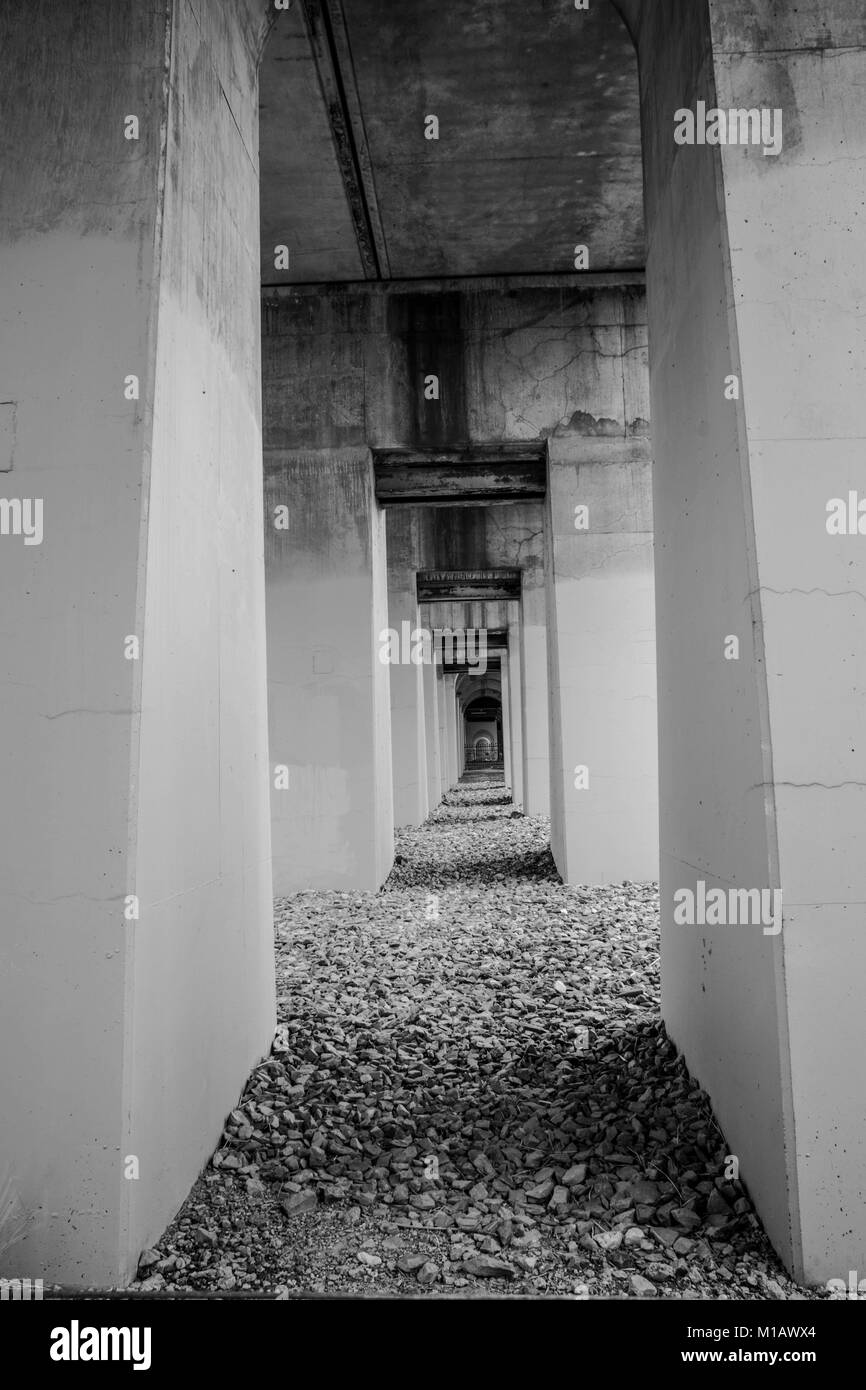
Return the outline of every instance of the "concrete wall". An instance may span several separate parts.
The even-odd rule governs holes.
[[[866,1153],[859,1070],[866,1029],[857,991],[866,966],[862,928],[864,865],[854,839],[863,820],[862,562],[857,538],[827,536],[826,502],[866,488],[860,403],[865,387],[861,328],[864,42],[863,7],[844,1],[785,9],[769,1],[634,4],[622,1],[640,50],[649,243],[648,280],[654,437],[662,826],[663,1007],[670,1030],[710,1095],[776,1248],[796,1271],[815,1283],[864,1265]],[[674,927],[671,895],[700,878],[712,886],[782,887],[784,927],[776,938],[751,927]],[[782,109],[783,153],[766,158],[758,148],[675,146],[674,111],[700,99],[712,106]],[[725,378],[735,372],[741,380],[741,400],[725,400]],[[726,636],[739,637],[739,660],[723,659]]]
[[[4,1057],[0,1162],[34,1221],[30,1236],[4,1256],[4,1274],[70,1281],[118,1282],[132,1274],[141,1243],[161,1229],[197,1174],[250,1066],[268,1046],[273,1020],[266,795],[263,783],[261,506],[256,368],[257,308],[254,55],[265,5],[211,3],[191,28],[190,7],[89,0],[71,7],[41,1],[0,14],[0,63],[8,95],[0,240],[2,394],[14,403],[14,457],[3,458],[3,495],[44,499],[44,540],[28,548],[18,536],[0,540],[3,641],[0,728],[4,797],[0,857],[4,961],[0,974],[0,1048]],[[180,224],[203,227],[196,282],[181,251]],[[218,653],[229,643],[247,652],[249,670],[229,674]],[[139,895],[140,920],[124,921],[124,899]],[[139,115],[140,139],[124,140],[124,117]],[[140,661],[123,659],[128,634],[141,640]],[[124,398],[124,377],[140,377],[139,401]],[[124,1180],[124,1158],[139,1157],[139,1181]],[[174,117],[182,102],[187,117],[181,149]]]

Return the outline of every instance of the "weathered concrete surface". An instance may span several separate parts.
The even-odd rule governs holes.
[[[520,622],[524,769],[523,805],[528,816],[550,815],[550,747],[546,599],[543,567],[538,579],[532,566],[524,570]]]
[[[582,459],[614,439],[624,446],[647,437],[649,415],[643,289],[637,285],[516,288],[448,283],[441,287],[374,286],[369,288],[282,290],[264,295],[266,451],[369,444],[382,449],[444,449],[506,442],[559,443]],[[546,647],[543,604],[543,508],[539,502],[498,506],[418,511],[416,569],[492,568],[515,565],[522,570],[524,593],[519,675],[528,695],[517,707],[524,758],[514,777],[531,812],[540,813],[549,807]],[[423,387],[428,373],[439,378],[439,400],[425,400]],[[464,608],[463,617],[472,626],[472,608]],[[562,797],[555,814],[565,815]],[[560,528],[571,526],[571,511]]]
[[[439,739],[439,711],[438,704],[440,693],[437,669],[433,662],[422,666],[424,691],[425,740],[427,759],[427,780],[428,806],[430,813],[440,805],[444,791],[441,769]]]
[[[261,278],[265,284],[309,280],[362,280],[364,272],[328,116],[300,3],[289,9],[278,14],[262,62],[260,78],[261,208]],[[276,268],[276,247],[288,248],[289,268]]]
[[[866,864],[861,836],[866,820],[866,705],[863,700],[863,599],[866,575],[862,536],[829,537],[826,502],[853,489],[866,498],[866,463],[863,245],[866,178],[866,15],[853,0],[799,6],[793,11],[760,3],[721,5],[710,5],[717,93],[724,106],[769,105],[784,110],[785,144],[779,159],[746,160],[732,147],[721,152],[751,486],[765,661],[779,879],[785,904],[782,943],[796,1147],[802,1270],[808,1281],[823,1281],[866,1263],[866,1114],[856,1098],[862,1093],[860,1058],[866,1049],[866,1026],[857,983],[866,976]],[[754,44],[745,62],[734,55]]]
[[[4,641],[0,730],[5,797],[0,856],[3,932],[0,1045],[4,1058],[0,1163],[34,1221],[27,1239],[3,1254],[3,1274],[84,1283],[123,1283],[134,1270],[140,1248],[162,1228],[196,1176],[252,1063],[268,1046],[273,1020],[267,806],[261,779],[264,770],[260,438],[257,374],[256,57],[267,13],[265,3],[195,5],[137,5],[93,0],[66,7],[41,0],[2,8],[0,60],[7,97],[0,244],[2,393],[15,401],[16,452],[3,492],[43,499],[45,532],[38,548],[14,536],[0,539]],[[229,644],[247,657],[244,670],[229,669],[217,656]],[[139,115],[140,140],[124,140],[124,117]],[[140,660],[123,657],[128,634],[140,640]],[[126,896],[138,897],[139,920],[124,920]],[[123,395],[128,374],[140,378],[137,402]],[[181,147],[174,115],[185,112]]]
[[[648,151],[649,288],[654,468],[663,980],[663,1009],[668,1027],[711,1096],[720,1121],[776,1248],[791,1262],[793,1255],[786,1147],[794,1136],[785,1133],[776,941],[757,930],[674,926],[673,893],[702,879],[712,886],[762,887],[773,884],[771,829],[765,804],[769,749],[762,751],[766,706],[760,627],[751,608],[756,559],[745,446],[736,405],[724,399],[725,376],[738,370],[736,332],[729,313],[730,279],[717,201],[718,160],[710,150],[675,146],[671,132],[675,108],[715,98],[706,4],[688,8],[667,0],[650,14],[654,28],[644,34],[646,73],[643,117]],[[740,661],[724,660],[726,635],[740,637]]]
[[[394,822],[396,827],[422,824],[428,815],[427,758],[425,742],[424,681],[421,665],[411,662],[412,648],[407,652],[403,649],[404,624],[409,623],[409,636],[418,631],[420,619],[415,580],[415,565],[417,518],[410,510],[386,514],[388,582],[388,626],[399,637],[401,657],[408,656],[409,660],[391,664],[389,670],[391,710],[392,764],[394,801]]]
[[[797,1273],[817,1283],[864,1265],[866,1147],[859,1075],[866,1025],[856,992],[866,964],[862,920],[866,883],[853,827],[862,825],[864,717],[857,667],[862,621],[862,539],[827,535],[826,502],[853,489],[866,496],[863,433],[862,267],[864,33],[862,6],[851,4],[691,3],[663,0],[628,16],[640,43],[644,137],[647,154],[648,277],[654,434],[662,824],[663,1005],[668,1025],[707,1090],[776,1248]],[[674,146],[673,111],[701,99],[724,106],[782,109],[783,153],[765,158],[759,149]],[[674,927],[671,895],[700,878],[712,887],[782,887],[784,926],[775,938],[754,927]],[[742,401],[724,399],[725,377],[741,377]],[[728,634],[739,637],[739,660],[723,659]]]
[[[141,1178],[123,1185],[129,1201],[127,1265],[157,1236],[200,1169],[253,1061],[267,1053],[275,1024],[267,754],[265,610],[261,465],[260,322],[255,287],[257,276],[256,79],[260,6],[221,2],[194,13],[190,4],[175,5],[165,197],[160,250],[158,315],[144,583],[140,585],[138,622],[143,622],[140,737],[132,807],[137,826],[134,883],[141,911],[127,985],[133,989],[134,1013],[127,1040],[131,1107],[123,1152],[139,1155]],[[184,122],[178,132],[174,112],[182,105]]]
[[[525,709],[522,687],[522,652],[521,627],[518,614],[514,613],[509,627],[507,661],[503,658],[504,670],[507,674],[510,708],[512,715],[509,732],[512,773],[512,794],[516,806],[524,808],[524,770],[525,766],[523,736]]]
[[[646,357],[645,294],[640,284],[581,285],[577,278],[573,287],[516,288],[446,280],[440,287],[371,286],[364,288],[282,288],[263,292],[263,356],[266,448],[295,449],[364,445],[385,449],[426,449],[560,438],[642,437],[647,434],[649,410]],[[425,398],[425,379],[437,376],[439,399]]]
[[[378,0],[354,0],[343,6],[346,39],[339,66],[349,110],[333,124],[344,159],[353,164],[351,143],[371,162],[366,215],[381,223],[382,274],[399,277],[572,270],[576,244],[588,246],[591,269],[644,265],[636,55],[626,31],[608,0],[595,0],[586,11],[544,0],[452,0],[447,13],[413,0],[383,10]],[[279,21],[263,66],[263,282],[359,279],[351,212],[340,183],[326,104],[315,76],[298,4]],[[291,242],[296,252],[288,271],[273,270],[274,240]],[[439,140],[424,138],[425,116],[439,117]],[[314,24],[320,3],[306,5]],[[353,141],[346,140],[345,123],[351,124]]]
[[[544,548],[544,504],[533,502],[473,509],[467,507],[443,513],[428,508],[411,511],[418,544],[413,559],[419,569],[450,570],[520,568],[522,584],[520,611],[509,619],[520,654],[522,777],[522,804],[529,815],[547,815],[550,809],[549,725]],[[477,625],[477,616],[471,608],[451,615],[458,625]],[[485,609],[485,622],[495,621]]]
[[[651,469],[647,441],[550,441],[548,509],[548,646],[551,707],[551,849],[565,882],[595,884],[655,880],[658,870],[658,832]],[[586,523],[576,530],[576,507],[587,508]]]
[[[268,675],[271,764],[288,768],[288,788],[271,790],[275,894],[325,887],[377,889],[393,863],[393,799],[391,753],[389,666],[380,661],[380,634],[388,625],[384,514],[376,507],[370,450],[356,449],[268,458],[265,480],[268,653]],[[274,523],[279,507],[287,507],[288,526],[279,530]]]

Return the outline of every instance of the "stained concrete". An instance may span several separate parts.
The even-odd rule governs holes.
[[[658,873],[658,790],[651,462],[646,440],[550,441],[547,534],[548,655],[550,692],[551,849],[565,882],[599,884],[623,881],[655,881]],[[586,524],[578,528],[577,508],[586,508]]]
[[[445,790],[443,784],[440,758],[439,711],[440,685],[436,666],[432,662],[422,667],[424,694],[425,740],[427,758],[427,785],[428,805],[431,812],[437,808],[441,801]]]
[[[863,710],[858,691],[859,616],[857,539],[827,536],[826,500],[866,486],[859,406],[864,390],[860,328],[862,214],[864,47],[862,8],[844,0],[814,5],[621,2],[640,47],[647,198],[660,726],[663,1010],[669,1028],[704,1083],[774,1244],[792,1268],[812,1283],[839,1276],[865,1262],[862,1208],[866,1159],[858,1064],[866,1039],[855,983],[863,975],[863,859],[855,852],[853,827],[861,825]],[[711,105],[782,108],[784,151],[770,159],[754,149],[674,146],[671,113],[699,99]],[[701,878],[713,886],[782,887],[783,930],[773,938],[752,927],[676,927],[672,920],[672,894]],[[725,378],[740,377],[741,401],[724,399]],[[728,634],[739,637],[739,660],[723,659]]]
[[[402,661],[389,665],[394,815],[395,827],[423,824],[429,812],[428,800],[424,697],[424,678],[422,666],[411,661],[413,647],[417,654],[417,640],[412,644],[412,634],[419,632],[420,616],[416,585],[417,516],[409,509],[395,509],[387,519],[386,536],[388,588],[388,626],[400,639]],[[408,631],[411,645],[408,651],[404,650],[403,634]]]
[[[273,766],[288,768],[288,787],[273,786],[271,797],[275,894],[319,887],[378,888],[393,863],[393,796],[391,754],[389,666],[380,660],[380,634],[388,625],[384,516],[375,502],[372,458],[368,449],[352,449],[268,458],[265,482],[267,526],[266,547],[270,753]],[[274,524],[280,507],[288,507],[288,526],[283,530]]]
[[[33,1222],[27,1239],[3,1253],[3,1273],[76,1283],[121,1283],[133,1274],[140,1247],[161,1230],[197,1174],[252,1063],[267,1049],[273,1021],[269,854],[262,688],[264,666],[257,298],[256,61],[267,11],[263,3],[139,6],[88,0],[69,7],[38,0],[0,13],[0,60],[7,99],[0,257],[3,298],[0,373],[16,409],[16,453],[5,491],[44,499],[45,533],[40,547],[6,536],[0,542],[4,629],[0,733],[6,797],[0,847],[4,961],[0,974],[0,1051],[13,1061],[2,1077],[2,1165]],[[124,117],[139,115],[140,139],[124,140]],[[123,395],[127,374],[140,378],[137,402]],[[129,635],[140,640],[139,660],[124,659]]]
[[[510,286],[508,282],[400,286],[280,288],[263,292],[263,352],[265,447],[276,451],[361,445],[386,449],[425,449],[566,438],[640,438],[649,434],[644,288],[623,276],[621,283],[542,287]],[[439,377],[439,401],[424,400],[425,376]],[[448,308],[430,308],[444,300]]]
[[[410,570],[518,566],[532,606],[496,620],[493,605],[464,603],[435,620],[435,626],[514,625],[516,662],[508,671],[511,699],[506,711],[509,777],[518,800],[532,787],[533,809],[547,808],[548,797],[537,789],[549,771],[561,789],[549,799],[560,867],[572,881],[600,882],[653,877],[657,868],[655,812],[650,519],[643,517],[638,597],[593,610],[612,590],[602,583],[596,596],[593,560],[578,592],[577,574],[566,553],[572,531],[575,467],[603,503],[607,486],[625,500],[605,522],[607,538],[635,530],[631,460],[638,459],[645,496],[649,486],[647,355],[643,289],[633,284],[510,289],[446,281],[442,286],[284,289],[264,294],[265,449],[267,458],[284,459],[314,447],[326,470],[335,449],[364,444],[384,449],[472,448],[473,443],[532,441],[555,451],[567,482],[556,490],[557,564],[546,574],[541,503],[417,511],[414,559],[399,543]],[[584,831],[577,803],[562,792],[561,738],[548,769],[548,717],[527,723],[544,709],[543,700],[559,700],[558,730],[586,717],[582,738],[602,747],[605,702],[611,698],[630,738],[610,738],[600,764],[589,840],[593,851],[576,860],[573,848]],[[543,662],[549,664],[540,592],[548,578],[562,590],[554,616],[568,638],[561,651],[572,673],[565,678],[559,668],[549,693]],[[439,377],[440,399],[425,400],[423,384],[428,371]],[[578,669],[578,643],[591,633],[597,649]],[[595,714],[591,716],[574,694],[596,689]],[[527,670],[530,704],[519,695]],[[523,645],[528,611],[532,629]],[[589,557],[593,540],[580,553]]]
[[[595,0],[585,12],[540,0],[504,5],[498,0],[452,0],[447,13],[414,0],[384,10],[376,0],[355,0],[330,9],[338,49],[339,91],[331,86],[331,57],[324,58],[328,95],[316,80],[308,29],[318,50],[328,52],[315,4],[279,15],[262,74],[263,283],[360,279],[363,273],[354,244],[353,216],[377,224],[381,274],[407,278],[573,270],[575,245],[587,245],[592,269],[643,267],[644,251],[636,57],[626,30],[607,0]],[[274,270],[273,243],[290,242],[294,255],[288,271]],[[330,134],[332,122],[349,188],[364,187],[366,200],[355,192],[346,199]],[[439,119],[439,140],[425,140],[425,116]]]

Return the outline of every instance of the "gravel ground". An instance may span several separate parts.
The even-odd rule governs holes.
[[[399,833],[396,867],[380,893],[306,893],[276,903],[279,1028],[271,1057],[255,1069],[209,1166],[157,1248],[143,1253],[138,1287],[435,1296],[489,1294],[772,1299],[816,1296],[795,1286],[778,1264],[739,1181],[725,1179],[726,1146],[704,1096],[668,1042],[658,1016],[658,915],[656,885],[632,884],[588,890],[561,885],[548,849],[548,823],[516,813],[502,786],[487,781],[453,791],[425,827]]]

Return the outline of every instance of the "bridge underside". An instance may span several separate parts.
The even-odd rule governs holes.
[[[866,159],[866,30],[855,0],[784,8],[768,0],[598,0],[589,9],[469,0],[442,14],[413,0],[384,22],[374,0],[319,0],[278,12],[264,0],[81,0],[71,8],[40,0],[0,15],[0,61],[8,102],[0,218],[0,468],[6,500],[0,548],[3,615],[0,1037],[4,1166],[23,1218],[2,1260],[10,1273],[82,1284],[122,1284],[184,1198],[275,1028],[272,896],[312,888],[377,889],[392,867],[395,825],[420,823],[467,766],[467,709],[477,697],[500,709],[503,770],[517,805],[551,819],[551,850],[567,884],[660,879],[664,1024],[705,1089],[776,1250],[800,1279],[815,1284],[866,1265],[866,1121],[858,1094],[866,1021],[858,995],[866,971],[862,656],[863,431],[862,176]],[[698,106],[782,112],[783,149],[675,142],[675,113]],[[675,905],[715,890],[782,890],[779,923],[680,922]],[[450,629],[465,641],[443,661],[412,661],[413,632]],[[13,500],[42,503],[42,536],[15,534]],[[846,529],[825,525],[830,499],[846,499]]]

